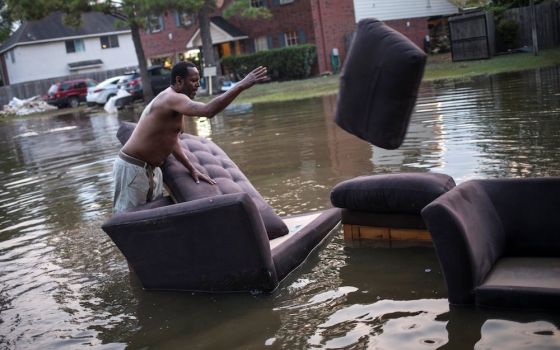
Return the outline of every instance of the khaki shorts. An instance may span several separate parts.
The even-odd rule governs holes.
[[[144,162],[119,151],[119,154],[114,161],[113,172],[114,183],[115,187],[113,201],[113,213],[127,211],[135,207],[162,197],[163,193],[163,188],[162,173],[160,167],[154,167]]]

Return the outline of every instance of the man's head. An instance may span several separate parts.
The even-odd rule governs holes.
[[[200,77],[199,72],[197,68],[194,64],[190,62],[183,61],[175,64],[172,69],[171,74],[171,85],[176,92],[184,94],[191,98],[194,98],[199,87],[199,83]]]

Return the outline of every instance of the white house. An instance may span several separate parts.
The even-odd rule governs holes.
[[[446,0],[401,0],[397,1],[391,0],[354,0],[354,6],[356,23],[365,18],[373,17],[383,21],[402,19],[409,19],[421,17],[428,17],[453,14],[458,12],[458,8],[450,2]]]
[[[429,29],[434,26],[438,26],[438,22],[442,17],[445,21],[447,16],[455,14],[460,11],[457,7],[447,0],[353,0],[356,23],[365,18],[376,18],[383,21],[390,26],[404,34],[422,48],[424,39],[429,33]]]
[[[0,60],[5,85],[99,71],[107,71],[124,68],[132,68],[138,65],[130,29],[117,26],[115,17],[99,13],[85,13],[82,17],[82,25],[78,28],[74,28],[64,25],[61,13],[54,13],[38,21],[24,22],[0,47]]]

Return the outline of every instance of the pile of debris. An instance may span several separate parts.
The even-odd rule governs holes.
[[[13,116],[13,115],[20,116],[47,111],[50,110],[57,109],[57,107],[50,105],[43,100],[40,96],[36,96],[26,99],[20,99],[13,97],[11,101],[0,110],[0,117]]]

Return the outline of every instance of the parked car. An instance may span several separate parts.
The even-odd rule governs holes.
[[[80,102],[85,102],[88,90],[88,87],[92,87],[96,85],[96,81],[86,78],[82,79],[69,80],[61,82],[58,82],[50,86],[46,99],[46,103],[56,106],[60,108],[69,106],[73,108],[78,107]]]
[[[137,74],[133,72],[127,74],[113,77],[107,79],[93,87],[89,87],[86,99],[88,106],[97,105],[95,104],[103,105],[107,102],[109,98],[116,95],[118,90],[120,86],[124,86],[127,82],[137,77]]]
[[[237,83],[230,80],[224,80],[222,84],[220,90],[221,92],[225,92],[227,91],[237,84]]]
[[[165,89],[170,86],[171,70],[159,65],[148,67],[148,74],[150,74],[152,91],[157,94]],[[143,88],[141,78],[139,72],[136,72],[136,77],[132,79],[125,84],[125,90],[131,94],[135,99],[143,99]]]

